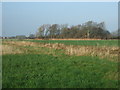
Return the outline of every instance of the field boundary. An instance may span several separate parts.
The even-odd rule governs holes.
[[[71,38],[67,39],[54,39],[56,38],[48,39],[40,39],[36,38],[38,39],[31,39],[34,40],[120,40],[118,39],[75,39]],[[30,40],[29,38],[28,40]]]

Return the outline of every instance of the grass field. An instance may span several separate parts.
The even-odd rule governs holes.
[[[24,40],[25,41],[37,42],[42,43],[61,43],[67,45],[81,45],[85,46],[89,45],[96,46],[96,45],[101,46],[105,46],[103,45],[108,46],[118,46],[119,45],[118,41],[119,43],[119,40],[32,40],[28,39],[30,40]],[[6,41],[11,41],[11,39],[7,39]],[[12,39],[13,42],[13,40],[16,41],[20,41],[20,40],[18,40],[14,39],[16,40]],[[22,41],[23,41],[22,39],[21,42]]]
[[[118,40],[26,40],[29,41],[35,42],[46,43],[62,43],[66,45],[81,45],[86,46],[84,45],[88,46],[87,45],[97,46],[95,45],[101,46],[105,45],[106,46],[118,46]]]
[[[118,52],[119,54],[118,41],[116,40],[108,40],[84,41],[75,41],[69,40],[71,41],[53,40],[21,40],[3,40],[2,49],[3,47],[2,55],[3,75],[2,79],[3,83],[3,88],[118,88],[119,84],[118,83]]]

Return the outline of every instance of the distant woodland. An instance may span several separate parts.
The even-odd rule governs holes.
[[[62,39],[72,38],[75,39],[83,39],[87,38],[92,39],[116,39],[120,38],[120,33],[119,35],[120,30],[117,30],[111,33],[107,30],[104,22],[96,23],[98,22],[89,21],[83,24],[69,26],[68,24],[44,24],[40,26],[35,34],[30,34],[29,37],[27,37],[24,35],[19,35],[15,37],[10,37],[10,38],[25,39],[23,38],[36,39],[34,38],[43,39],[53,39],[51,38]]]

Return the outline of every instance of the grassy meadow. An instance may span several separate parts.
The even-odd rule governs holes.
[[[118,46],[118,40],[26,40],[29,41],[35,42],[46,43],[61,43],[67,45],[76,45],[89,46],[89,45],[92,46],[90,45],[95,46],[97,45],[102,46]]]
[[[118,88],[118,52],[119,54],[118,40],[2,40],[2,76],[2,82],[3,88]]]

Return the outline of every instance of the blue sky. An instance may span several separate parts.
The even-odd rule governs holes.
[[[75,25],[84,23],[91,20],[99,23],[100,22],[104,21],[106,23],[106,27],[110,32],[113,31],[117,30],[118,26],[118,3],[116,2],[7,2],[5,3],[6,2],[2,3],[2,13],[3,17],[2,18],[2,32],[3,36],[7,36],[24,35],[28,35],[31,33],[35,33],[40,25],[45,24],[53,24],[55,23],[60,24],[64,24]]]
[[[2,3],[0,3],[0,36],[2,36]]]

